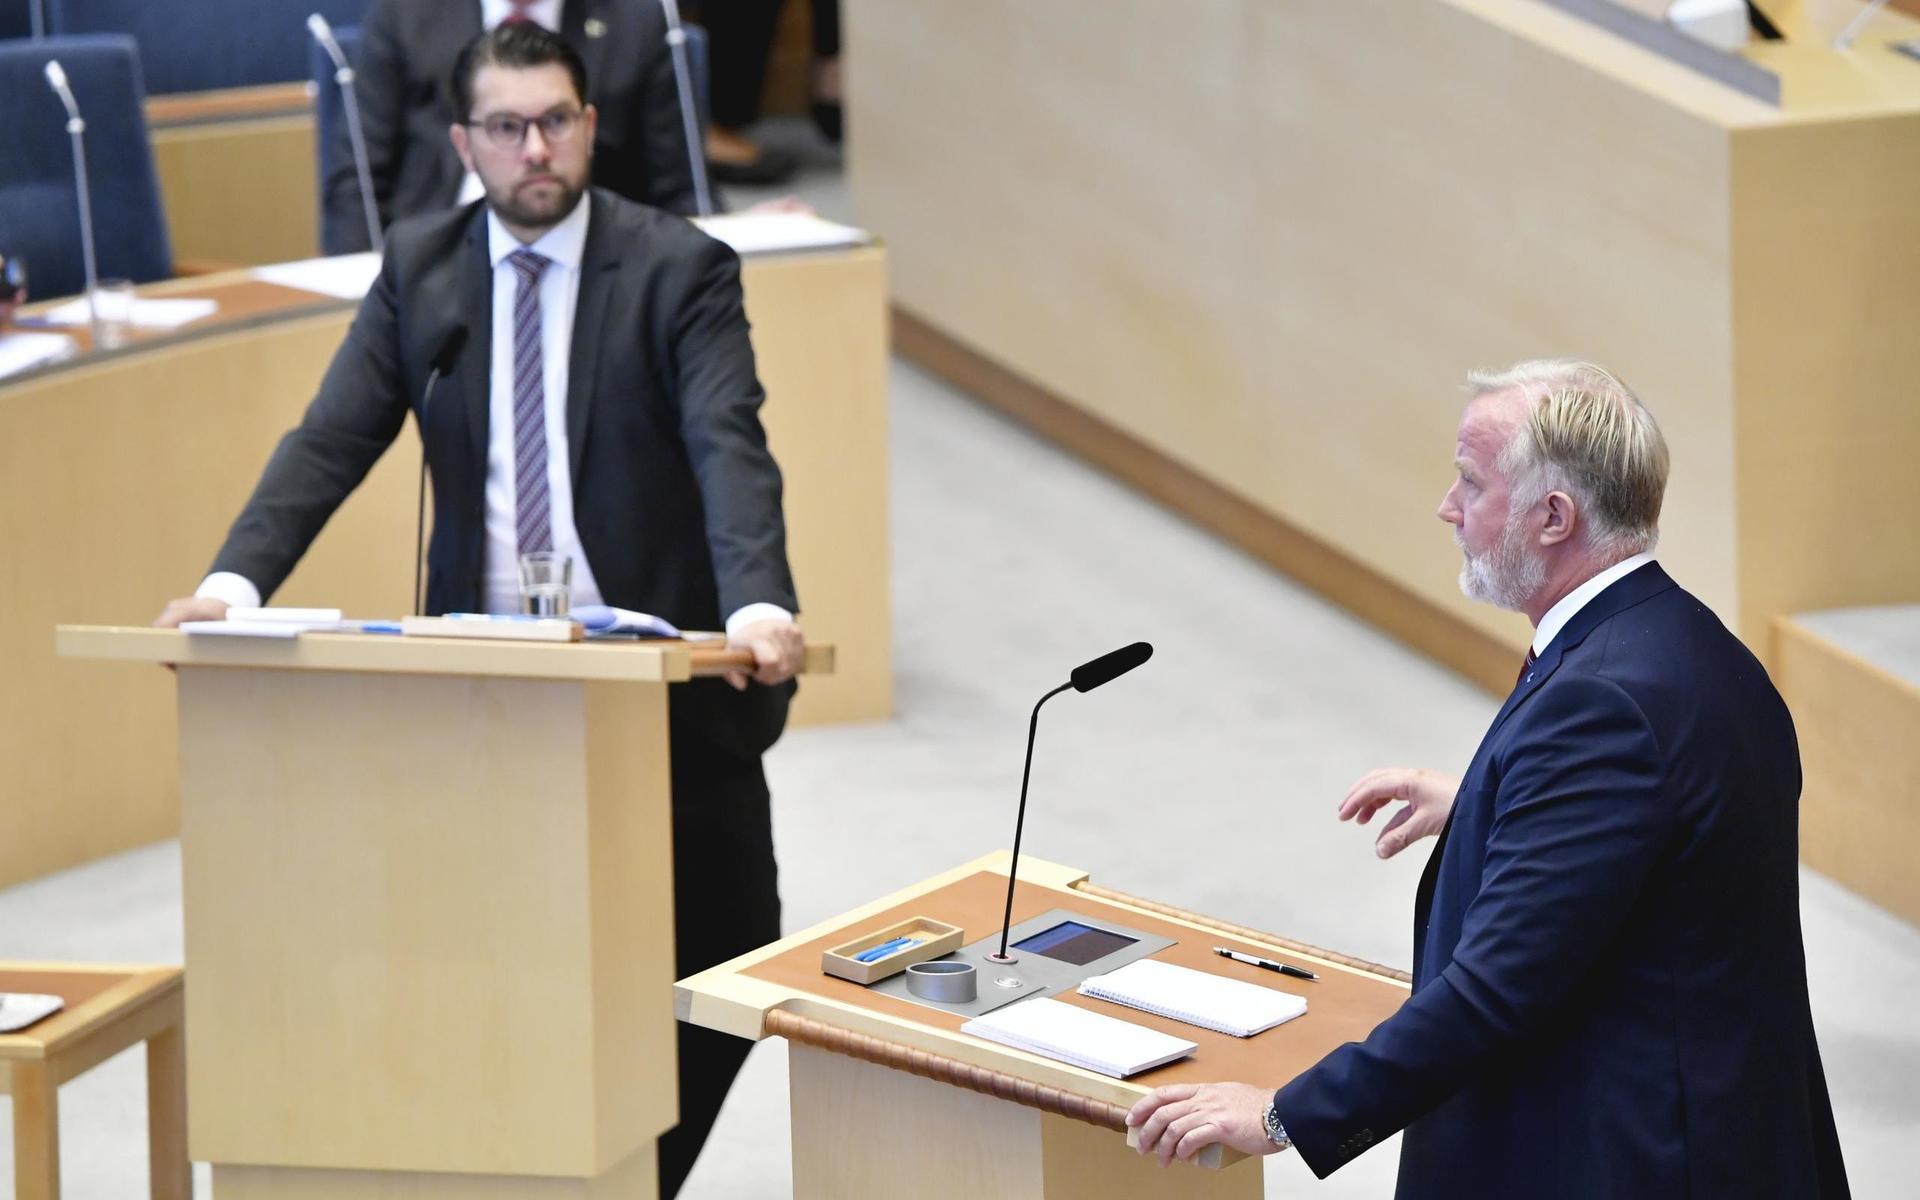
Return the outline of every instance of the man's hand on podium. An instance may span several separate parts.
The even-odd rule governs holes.
[[[1364,826],[1380,808],[1395,800],[1405,801],[1407,806],[1393,815],[1376,838],[1376,855],[1388,859],[1418,839],[1437,834],[1444,826],[1461,783],[1459,779],[1426,769],[1389,768],[1371,771],[1353,785],[1338,807],[1338,820],[1355,819]]]
[[[799,670],[803,661],[805,645],[804,636],[795,622],[774,618],[751,621],[729,635],[729,648],[751,650],[758,665],[751,679],[765,685],[774,685],[792,678]],[[746,690],[750,676],[744,671],[736,670],[725,673],[726,680],[738,690]]]
[[[226,601],[209,597],[187,597],[169,601],[163,611],[152,623],[156,628],[175,628],[186,621],[217,621],[225,618],[229,605]]]
[[[1206,1146],[1217,1142],[1251,1156],[1270,1154],[1281,1148],[1267,1136],[1264,1117],[1274,1091],[1243,1083],[1183,1084],[1160,1087],[1136,1103],[1127,1115],[1127,1124],[1138,1129],[1136,1151],[1155,1156],[1163,1168],[1175,1158],[1189,1161]]]

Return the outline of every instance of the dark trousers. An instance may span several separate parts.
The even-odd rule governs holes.
[[[782,0],[709,0],[700,6],[699,19],[708,32],[710,105],[714,125],[734,130],[749,125],[759,118],[768,65]],[[839,0],[812,0],[813,52],[815,59],[835,58],[840,54]]]
[[[683,978],[780,938],[780,905],[770,823],[769,793],[759,759],[743,760],[688,738],[674,737],[672,774],[676,936],[676,978]],[[681,1023],[677,1031],[680,1122],[658,1142],[659,1190],[663,1199],[675,1196],[692,1169],[730,1087],[753,1044],[747,1040]]]

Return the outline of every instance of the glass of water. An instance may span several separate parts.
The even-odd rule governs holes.
[[[545,617],[565,617],[570,611],[571,557],[551,550],[521,554],[519,562],[521,609],[524,614]]]
[[[127,344],[131,339],[134,324],[133,315],[136,299],[135,285],[130,281],[122,279],[99,280],[93,295],[93,313],[96,323],[95,334],[102,348],[113,348]]]

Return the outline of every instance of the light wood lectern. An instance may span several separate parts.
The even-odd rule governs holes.
[[[667,712],[669,683],[722,669],[724,654],[677,643],[548,644],[319,633],[288,639],[199,637],[148,628],[61,627],[62,656],[178,664],[190,1153],[212,1164],[219,1199],[654,1197],[656,1137],[676,1123],[672,893]],[[809,670],[831,670],[831,648],[809,648]]]

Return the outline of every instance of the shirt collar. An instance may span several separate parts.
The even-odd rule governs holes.
[[[1634,555],[1611,566],[1590,578],[1551,607],[1538,624],[1532,644],[1533,653],[1537,657],[1544,653],[1555,637],[1577,612],[1615,582],[1641,567],[1654,561],[1654,555],[1649,552]]]
[[[584,192],[573,211],[534,242],[524,247],[504,226],[489,206],[487,213],[488,240],[490,263],[496,270],[510,254],[524,248],[534,252],[571,271],[577,271],[582,262],[591,206],[591,197]]]
[[[533,20],[553,32],[559,32],[562,5],[561,0],[535,0],[526,9],[527,15]],[[489,30],[495,27],[515,11],[510,0],[482,0],[481,6],[483,25]]]

